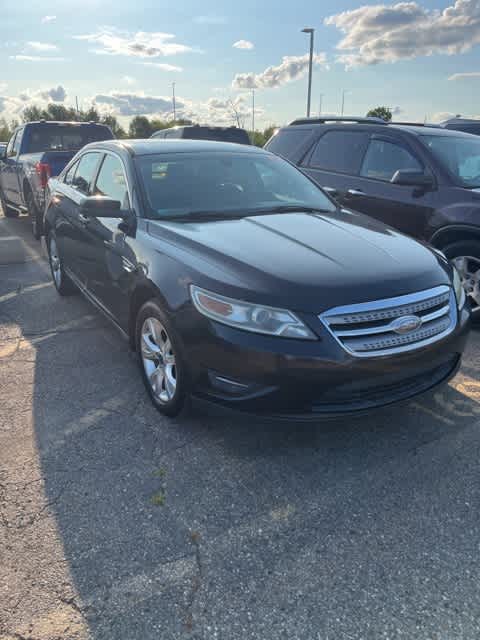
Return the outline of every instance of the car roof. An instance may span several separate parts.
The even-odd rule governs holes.
[[[151,138],[149,139],[139,139],[113,140],[89,143],[84,149],[100,148],[114,150],[122,149],[128,151],[130,155],[137,156],[158,154],[165,153],[194,153],[198,152],[251,153],[267,154],[267,151],[254,146],[223,142],[203,140],[179,139],[165,139]]]
[[[347,130],[353,130],[358,129],[376,134],[383,134],[392,129],[418,136],[424,135],[441,136],[470,136],[471,134],[449,129],[433,124],[427,124],[400,122],[387,122],[381,123],[372,119],[360,119],[356,122],[352,120],[338,118],[327,122],[316,122],[312,118],[312,122],[302,122],[299,124],[291,124],[281,128],[279,131],[292,130],[328,130],[334,128],[338,130],[344,127]]]

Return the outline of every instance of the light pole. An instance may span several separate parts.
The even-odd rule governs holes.
[[[255,140],[255,90],[253,87],[252,92],[252,141],[254,144]]]
[[[310,47],[309,64],[308,85],[307,108],[307,117],[310,117],[311,101],[312,72],[313,70],[313,59],[314,37],[314,28],[304,28],[301,33],[306,33],[310,34]]]
[[[322,112],[322,106],[324,94],[322,93],[319,98],[319,114],[318,112],[319,117],[321,116]]]
[[[176,122],[176,108],[175,89],[175,82],[173,82],[172,85],[172,100],[173,108],[174,122]]]
[[[342,118],[344,114],[345,100],[345,96],[348,92],[348,91],[344,89],[342,92],[342,101],[341,114]]]

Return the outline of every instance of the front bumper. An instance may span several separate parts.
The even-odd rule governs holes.
[[[193,334],[188,337],[185,345],[190,371],[194,396],[248,413],[291,418],[311,418],[342,415],[366,411],[408,399],[425,392],[449,380],[459,368],[470,324],[469,311],[465,309],[460,312],[457,326],[449,336],[424,348],[397,355],[366,358],[358,358],[349,354],[325,331],[317,342],[277,338],[249,333],[210,321],[202,317]]]

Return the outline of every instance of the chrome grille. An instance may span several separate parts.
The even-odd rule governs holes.
[[[454,292],[450,287],[441,286],[433,289],[399,297],[335,308],[320,315],[320,319],[334,337],[347,352],[358,357],[369,357],[394,354],[417,349],[442,339],[454,330],[457,319],[457,312]],[[409,317],[418,320],[418,326],[404,333],[398,332],[398,320]]]

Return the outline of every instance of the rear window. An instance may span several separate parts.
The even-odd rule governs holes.
[[[87,144],[94,142],[110,139],[113,137],[109,128],[101,125],[84,126],[66,125],[41,125],[36,128],[32,128],[26,135],[26,146],[25,153],[34,153],[46,151],[77,151]]]
[[[311,135],[313,129],[301,129],[292,127],[292,128],[281,130],[275,135],[265,147],[268,151],[289,159],[296,154],[306,141]]]
[[[358,174],[362,160],[366,150],[369,139],[369,133],[358,131],[343,131],[335,130],[326,132],[319,140],[314,150],[310,159],[309,166],[315,168],[336,172],[354,175]]]
[[[250,140],[246,131],[239,129],[220,129],[204,127],[185,128],[181,137],[196,140],[208,140],[242,144],[250,144]]]
[[[480,135],[480,121],[479,124],[448,124],[446,128],[448,129],[455,130],[476,135]]]

